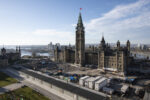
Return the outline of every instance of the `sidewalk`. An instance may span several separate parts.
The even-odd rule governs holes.
[[[60,97],[46,90],[41,87],[36,85],[37,84],[33,84],[32,82],[27,81],[27,80],[22,78],[19,76],[17,76],[11,73],[7,70],[2,70],[3,72],[12,77],[16,79],[22,83],[18,83],[21,84],[23,87],[25,85],[40,93],[47,97],[51,100],[65,100]],[[10,88],[11,89],[14,89],[11,87],[15,87],[15,84],[14,86],[10,87],[12,86],[7,86],[9,87],[5,88],[0,89],[0,94],[4,93],[4,92],[8,92]],[[18,87],[19,89],[19,86]],[[1,92],[2,90],[2,93]]]
[[[2,94],[9,91],[15,90],[22,87],[24,84],[20,83],[13,83],[15,84],[8,85],[1,88],[0,89],[0,94]]]

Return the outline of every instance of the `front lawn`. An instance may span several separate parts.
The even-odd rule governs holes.
[[[0,87],[6,86],[12,84],[12,83],[16,83],[17,81],[17,80],[9,76],[4,73],[0,72]]]
[[[0,95],[0,100],[51,100],[37,92],[26,86],[23,87],[13,91],[11,91],[7,93]]]

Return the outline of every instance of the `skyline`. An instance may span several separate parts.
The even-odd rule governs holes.
[[[102,35],[103,32],[106,42],[116,43],[119,39],[121,43],[125,43],[128,39],[133,43],[143,43],[147,44],[150,43],[149,37],[150,27],[150,0],[128,0],[124,1],[120,0],[110,0],[108,3],[104,0],[98,1],[100,0],[94,0],[94,2],[89,0],[75,0],[77,1],[66,0],[64,3],[60,0],[55,1],[53,0],[28,0],[24,1],[14,0],[13,1],[9,0],[4,1],[0,0],[0,16],[1,14],[0,21],[0,28],[1,26],[0,35],[1,35],[0,40],[0,45],[40,45],[45,45],[52,41],[53,43],[70,44],[68,43],[75,44],[75,27],[77,23],[79,13],[79,9],[82,8],[82,12],[81,10],[84,25],[85,27],[85,43],[100,43]]]

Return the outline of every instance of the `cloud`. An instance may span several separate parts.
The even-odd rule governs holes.
[[[31,33],[37,37],[42,37],[40,36],[45,37],[45,39],[49,41],[50,42],[51,41],[55,43],[59,42],[60,43],[65,44],[74,43],[74,40],[73,39],[75,38],[74,33],[73,33],[69,31],[64,31],[52,29],[38,29],[34,31]]]
[[[93,19],[88,22],[87,21],[85,25],[86,29],[88,42],[92,41],[96,41],[96,42],[100,41],[101,33],[104,32],[104,36],[105,36],[107,41],[110,42],[115,42],[118,40],[120,40],[124,42],[128,39],[129,39],[135,43],[140,42],[150,42],[150,41],[147,40],[143,41],[143,39],[147,39],[147,35],[150,31],[150,0],[139,0],[137,2],[125,5],[121,5],[117,6],[113,9],[110,11],[102,15],[101,17]],[[94,37],[95,38],[90,38],[90,37]],[[141,40],[142,41],[137,41],[137,40]]]
[[[33,32],[31,33],[38,35],[43,35],[46,36],[44,35],[52,36],[56,36],[54,35],[58,36],[62,36],[70,34],[70,32],[56,31],[58,30],[52,29],[38,29]]]
[[[130,4],[122,5],[118,5],[108,12],[103,14],[99,17],[91,20],[85,23],[85,38],[86,36],[85,42],[88,43],[98,43],[100,42],[103,31],[107,42],[117,42],[117,40],[119,40],[123,43],[125,43],[128,39],[132,42],[130,43],[148,43],[150,42],[148,37],[150,37],[148,34],[150,31],[150,0],[140,0],[138,1]],[[34,31],[31,33],[37,37],[35,38],[45,37],[45,40],[53,41],[55,43],[59,42],[60,43],[64,44],[73,43],[74,45],[75,41],[75,36],[74,32],[58,30],[54,29],[38,29]],[[70,25],[74,27],[77,25],[75,24]]]
[[[99,40],[100,42],[102,36],[102,32],[104,32],[104,35],[107,42],[117,42],[118,39],[122,42],[120,43],[125,43],[128,38],[132,43],[150,43],[149,36],[150,38],[150,0],[139,0],[136,2],[124,5],[119,5],[115,7],[111,10],[110,11],[103,14],[97,18],[92,19],[89,21],[85,22],[85,38],[86,36],[85,42],[88,43],[99,43]],[[53,43],[57,43],[58,42],[62,44],[67,44],[71,43],[74,44],[75,42],[75,35],[74,28],[77,24],[72,24],[72,31],[68,30],[50,29],[38,29],[28,32],[20,32],[15,36],[14,34],[10,34],[10,40],[11,40],[12,36],[15,39],[13,44],[21,43],[24,44],[28,44],[32,43],[37,44],[47,44],[52,41]],[[1,39],[1,44],[8,40],[10,45],[13,41],[9,41],[8,36],[6,36]],[[17,41],[16,39],[17,36]]]
[[[65,44],[69,45],[67,44],[72,43],[70,44],[74,43],[75,39],[75,37],[74,33],[73,33],[69,31],[65,31],[53,29],[39,29],[35,30],[26,32],[21,32],[17,31],[19,32],[8,33],[4,33],[3,36],[3,37],[0,42],[0,45],[7,44],[12,45],[16,44],[14,45],[38,45],[40,44],[45,45],[51,42],[55,43],[53,44],[58,43]],[[10,34],[9,37],[8,38],[8,34]]]

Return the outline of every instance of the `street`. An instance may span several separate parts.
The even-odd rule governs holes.
[[[1,88],[0,90],[0,94],[1,94],[10,90],[13,90],[19,88],[24,85],[28,86],[29,87],[38,92],[47,97],[51,100],[65,100],[61,98],[54,94],[53,94],[46,90],[36,85],[31,83],[31,82],[28,81],[23,79],[23,78],[20,77],[15,75],[4,69],[2,70],[0,71],[2,71],[6,74],[18,80],[19,82],[20,80],[20,83],[16,83],[5,87],[6,88]]]

